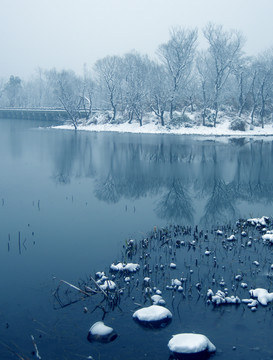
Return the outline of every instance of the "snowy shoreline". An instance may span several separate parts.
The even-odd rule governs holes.
[[[266,124],[264,128],[256,126],[251,130],[249,129],[245,131],[233,130],[229,129],[230,121],[223,121],[215,127],[210,127],[201,125],[197,125],[192,127],[186,127],[172,128],[154,123],[148,123],[141,126],[137,123],[108,124],[110,123],[102,124],[95,124],[79,125],[77,131],[103,132],[133,133],[136,134],[161,134],[184,135],[190,135],[206,137],[273,137],[273,128],[272,124]],[[65,125],[53,126],[54,129],[70,130],[74,130],[74,125],[66,124]]]

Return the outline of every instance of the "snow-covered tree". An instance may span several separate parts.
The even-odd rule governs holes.
[[[132,52],[127,54],[122,58],[123,68],[123,81],[122,85],[123,89],[123,100],[125,103],[125,108],[129,118],[129,122],[130,124],[135,116],[141,127],[143,115],[147,107],[148,83],[148,78],[150,66],[150,61],[147,56],[142,56],[136,52]]]
[[[20,99],[22,92],[22,79],[21,81],[20,77],[11,75],[8,82],[5,84],[4,88],[4,92],[8,100],[8,106],[13,107],[22,105],[20,103]]]
[[[78,121],[80,117],[80,111],[82,103],[82,80],[72,71],[68,71],[64,70],[60,72],[58,72],[54,69],[47,73],[47,77],[54,94],[59,103],[66,112],[69,119],[72,123],[76,131],[78,125]]]
[[[217,25],[210,23],[204,28],[203,33],[209,44],[208,50],[212,59],[213,65],[212,71],[211,75],[213,80],[214,85],[213,102],[213,108],[215,112],[214,122],[214,126],[216,126],[216,121],[219,108],[219,101],[221,93],[229,77],[232,70],[233,64],[238,61],[238,59],[242,54],[242,47],[244,43],[244,39],[241,33],[235,30],[225,31],[221,25]]]
[[[165,70],[162,65],[153,62],[150,64],[149,77],[149,91],[148,100],[150,108],[154,113],[160,120],[161,125],[164,127],[165,123],[164,115],[168,107],[169,101],[168,78]]]
[[[168,76],[168,85],[170,93],[170,119],[174,118],[173,117],[173,113],[177,100],[177,96],[183,85],[190,72],[194,57],[197,38],[197,29],[192,30],[184,29],[180,28],[175,28],[170,31],[170,40],[166,43],[159,46],[158,53],[160,58],[164,65],[166,73]]]
[[[99,59],[95,64],[94,68],[98,75],[98,80],[103,89],[105,87],[108,97],[108,101],[112,109],[112,122],[116,119],[117,110],[121,95],[121,85],[120,81],[122,70],[122,66],[121,68],[122,63],[121,58],[117,56],[107,56],[102,59]]]

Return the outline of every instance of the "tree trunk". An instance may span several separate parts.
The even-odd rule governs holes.
[[[128,123],[131,124],[132,123],[134,111],[130,111],[129,114],[129,119]]]
[[[164,126],[165,126],[164,119],[164,112],[165,111],[161,110],[160,115],[161,125]]]
[[[171,100],[170,107],[170,118],[172,121],[173,117],[173,100]]]
[[[206,108],[204,108],[202,114],[202,125],[205,126],[206,125],[205,121],[206,117]]]
[[[254,123],[254,114],[257,106],[255,105],[257,104],[254,104],[251,112],[251,125],[255,124]]]

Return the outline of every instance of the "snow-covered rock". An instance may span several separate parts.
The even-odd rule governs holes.
[[[220,290],[217,291],[215,295],[211,289],[209,289],[207,293],[208,300],[209,299],[211,299],[212,303],[216,304],[214,305],[229,304],[240,304],[241,301],[239,297],[237,296],[227,296],[226,293]]]
[[[120,262],[119,263],[115,265],[116,264],[111,264],[110,269],[113,271],[122,271],[135,272],[139,270],[140,269],[140,265],[139,264],[129,263],[125,264]]]
[[[273,234],[268,232],[266,234],[262,235],[262,239],[265,241],[267,241],[271,243],[273,243]]]
[[[257,288],[249,291],[250,295],[258,299],[259,303],[265,306],[270,302],[273,301],[273,292],[269,293],[266,289],[261,288]]]
[[[112,264],[110,267],[111,270],[114,271],[123,271],[124,265],[123,267],[123,263],[119,262],[119,263],[115,265],[116,264]]]
[[[173,286],[177,286],[177,287],[182,285],[182,282],[180,280],[176,279],[172,279],[171,281],[171,285]]]
[[[152,306],[142,308],[133,313],[133,318],[142,324],[142,325],[150,327],[163,327],[165,326],[171,321],[172,317],[172,313],[167,309],[161,306],[157,305],[150,305]]]
[[[236,241],[236,238],[234,234],[230,235],[227,239],[227,241],[231,241],[229,242],[233,241]]]
[[[105,322],[99,321],[92,325],[88,333],[88,337],[87,337],[90,342],[92,341],[109,342],[113,341],[114,340],[117,338],[117,335],[113,328],[110,327],[105,325],[104,323]]]
[[[136,263],[129,263],[125,265],[124,268],[125,271],[134,272],[138,271],[140,269],[140,265]]]
[[[174,335],[168,344],[169,350],[175,354],[181,355],[186,354],[196,354],[206,352],[211,353],[216,351],[216,348],[206,336],[201,334],[183,333]]]
[[[151,298],[151,299],[153,303],[153,305],[159,305],[164,306],[166,303],[164,299],[163,299],[161,295],[154,294],[156,295],[152,295]]]
[[[253,218],[247,219],[247,222],[250,224],[254,226],[258,224],[263,225],[261,226],[266,226],[269,220],[269,218],[265,216],[264,216],[260,218]]]

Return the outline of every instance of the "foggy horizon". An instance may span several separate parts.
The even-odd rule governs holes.
[[[272,38],[273,24],[270,17],[273,12],[273,4],[272,0],[253,1],[243,0],[239,2],[234,0],[226,1],[209,0],[205,3],[200,0],[190,2],[175,0],[168,2],[162,0],[145,2],[141,0],[137,1],[115,0],[81,0],[77,2],[60,0],[56,2],[50,0],[45,3],[37,0],[13,0],[4,4],[0,17],[1,41],[2,55],[0,61],[1,70],[0,77],[7,78],[12,75],[27,79],[39,69],[70,69],[79,74],[83,73],[84,63],[90,69],[97,60],[108,55],[122,55],[133,50],[153,58],[159,45],[167,41],[169,37],[169,32],[172,27],[180,26],[184,28],[198,28],[199,34],[198,45],[202,47],[204,42],[201,40],[202,30],[208,22],[223,25],[225,30],[235,29],[242,32],[246,39],[244,50],[246,54],[252,56],[271,48],[273,44]]]

